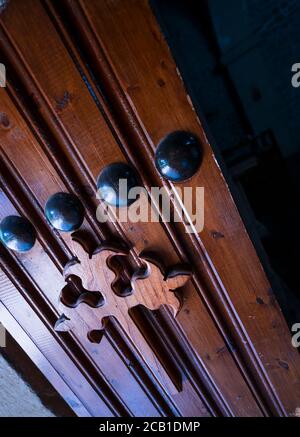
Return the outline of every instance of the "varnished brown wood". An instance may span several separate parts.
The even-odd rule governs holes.
[[[0,14],[0,55],[7,68],[7,88],[0,88],[0,189],[0,219],[10,214],[22,214],[35,225],[39,242],[26,254],[10,253],[1,246],[1,299],[0,314],[7,328],[78,415],[193,416],[232,416],[293,415],[300,402],[300,359],[297,350],[292,347],[288,329],[214,157],[204,132],[187,96],[175,65],[147,1],[143,0],[67,0],[61,1],[11,0]],[[203,146],[203,159],[199,171],[181,186],[203,186],[205,190],[205,227],[200,234],[187,234],[185,223],[98,223],[96,216],[96,179],[102,168],[114,162],[128,162],[137,170],[150,196],[150,186],[164,186],[171,195],[172,184],[162,179],[155,168],[154,155],[157,144],[168,134],[179,129],[195,133]],[[108,243],[123,249],[107,266],[103,250],[89,260],[69,234],[52,231],[42,212],[48,198],[58,191],[68,191],[78,196],[85,208],[86,217],[80,231],[93,250]],[[148,252],[163,260],[168,271],[175,265],[186,264],[194,274],[174,296],[170,291],[183,283],[169,283],[152,305],[157,285],[174,282],[176,277],[171,272],[166,282],[151,258],[139,256]],[[179,310],[177,296],[182,302],[176,319],[167,307],[151,312],[165,302]],[[66,265],[83,283],[75,282],[70,275],[66,289],[64,270]],[[147,263],[153,274],[137,280]],[[103,334],[101,322],[104,312],[109,316]],[[109,312],[102,299],[109,297],[111,307]],[[84,263],[74,265],[75,255]],[[46,348],[40,333],[47,339]],[[99,259],[91,271],[93,260]],[[112,311],[114,301],[119,307]]]

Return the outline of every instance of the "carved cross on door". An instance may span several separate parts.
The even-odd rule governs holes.
[[[85,242],[74,236],[72,241],[73,251],[76,257],[65,266],[64,273],[67,284],[61,291],[60,304],[63,314],[56,324],[55,330],[61,331],[74,330],[81,336],[86,338],[95,343],[100,342],[104,331],[105,320],[109,317],[115,317],[132,342],[139,351],[144,350],[146,345],[143,337],[130,315],[128,311],[138,305],[142,305],[151,311],[157,309],[162,305],[168,305],[173,311],[174,317],[178,314],[180,307],[180,294],[175,292],[186,283],[190,277],[190,271],[183,268],[171,269],[166,276],[161,267],[156,261],[151,258],[142,256],[144,267],[135,271],[130,279],[132,292],[126,296],[118,295],[114,290],[113,285],[116,279],[116,273],[112,270],[110,261],[113,256],[128,256],[128,252],[120,246],[102,244],[90,255],[85,247]],[[151,368],[157,372],[157,361],[148,346],[144,358]],[[76,279],[81,291],[77,293],[68,284],[71,277]],[[173,383],[164,374],[162,378],[171,392],[175,392]]]

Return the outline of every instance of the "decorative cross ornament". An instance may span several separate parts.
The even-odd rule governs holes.
[[[63,315],[58,320],[55,327],[56,331],[67,331],[71,329],[84,338],[88,337],[91,342],[100,343],[104,329],[105,319],[114,316],[138,350],[145,350],[145,341],[130,315],[128,311],[138,305],[142,305],[151,310],[157,309],[162,305],[168,305],[173,311],[174,317],[178,314],[181,304],[179,293],[175,292],[186,283],[190,277],[190,272],[185,269],[173,269],[165,276],[160,266],[152,258],[140,256],[145,267],[135,271],[131,278],[132,293],[125,296],[117,295],[113,289],[113,285],[117,278],[116,274],[112,269],[110,259],[115,256],[128,256],[128,251],[123,249],[119,246],[103,244],[90,255],[83,241],[73,235],[72,248],[76,257],[65,266],[64,273],[67,285],[61,290],[60,305]],[[69,283],[71,277],[79,285],[77,293]],[[152,351],[148,351],[148,365],[150,361],[156,362]]]

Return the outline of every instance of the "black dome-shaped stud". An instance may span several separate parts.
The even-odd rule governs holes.
[[[1,240],[6,247],[15,251],[21,252],[25,252],[29,250],[34,246],[36,239],[36,233],[35,229],[31,223],[26,218],[18,216],[11,215],[4,218],[0,225],[0,236]]]
[[[102,169],[97,181],[97,186],[100,198],[110,205],[117,207],[130,206],[136,199],[129,199],[128,196],[129,192],[132,188],[139,187],[139,179],[134,169],[125,163],[113,163]],[[126,180],[126,186],[120,186],[120,180]]]
[[[155,155],[155,164],[160,174],[167,179],[174,182],[181,182],[191,178],[196,173],[200,166],[202,159],[202,147],[197,137],[190,133],[185,131],[175,131],[164,138],[158,145]]]
[[[47,219],[52,226],[57,230],[67,232],[71,232],[79,228],[83,222],[84,218],[84,208],[82,204],[78,198],[74,194],[63,192],[58,192],[50,197],[47,202],[45,208],[45,214]]]

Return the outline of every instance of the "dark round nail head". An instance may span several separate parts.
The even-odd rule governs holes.
[[[181,182],[189,179],[196,173],[200,166],[202,159],[202,147],[197,137],[190,133],[185,131],[175,131],[165,137],[158,145],[155,155],[155,164],[160,174],[167,179],[174,182]]]
[[[84,208],[82,204],[78,198],[74,194],[63,192],[58,192],[50,197],[47,202],[45,208],[45,214],[47,219],[52,226],[56,229],[60,231],[67,232],[71,232],[77,229],[82,225],[84,218]]]
[[[135,171],[132,167],[125,163],[113,163],[102,169],[97,181],[97,186],[100,198],[108,204],[117,207],[130,206],[137,198],[132,199],[128,197],[129,192],[132,188],[139,187],[139,180]],[[119,185],[121,180],[126,180],[126,186]]]
[[[1,240],[6,247],[12,250],[19,252],[25,252],[29,250],[34,246],[36,239],[36,233],[35,229],[29,220],[23,217],[11,215],[4,218],[0,225],[0,236]]]

